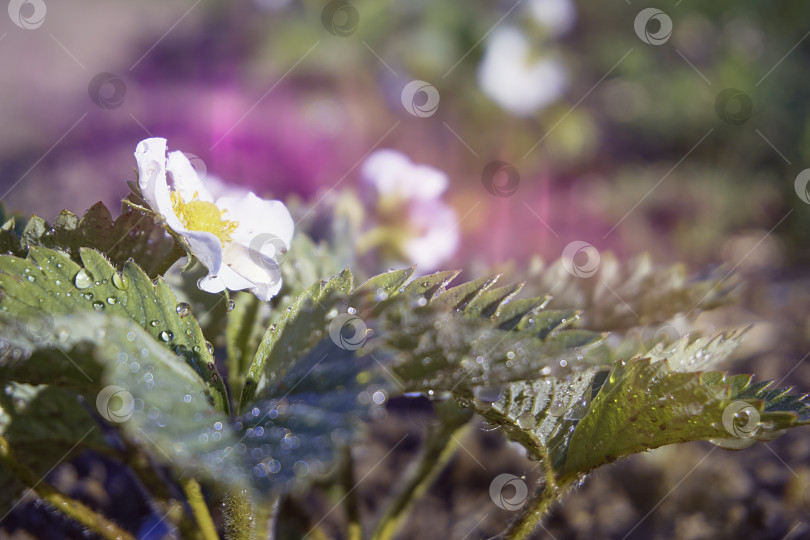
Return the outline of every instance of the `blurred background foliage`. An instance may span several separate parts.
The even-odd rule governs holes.
[[[810,388],[810,373],[801,361],[810,344],[808,276],[810,209],[795,192],[794,178],[810,164],[810,80],[804,74],[810,58],[809,6],[803,1],[636,2],[616,0],[606,3],[559,0],[354,1],[356,28],[343,10],[325,23],[326,1],[256,0],[232,3],[196,0],[108,3],[74,0],[49,3],[42,27],[25,31],[4,18],[0,24],[0,118],[0,196],[7,209],[53,220],[63,207],[79,213],[100,199],[115,211],[135,174],[132,153],[138,141],[149,136],[167,137],[170,147],[195,154],[198,166],[231,184],[283,199],[294,195],[310,204],[325,201],[322,211],[360,203],[373,213],[361,176],[361,164],[374,148],[392,148],[447,173],[450,184],[444,196],[456,213],[463,241],[447,267],[481,268],[516,260],[518,269],[535,254],[556,260],[569,242],[580,239],[625,258],[647,251],[657,263],[684,261],[693,272],[721,265],[745,276],[741,305],[702,322],[718,329],[757,321],[734,368]],[[629,529],[708,457],[700,443],[635,457],[597,476],[553,515],[548,525],[558,538],[622,537],[723,538],[721,531],[761,531],[761,539],[808,534],[808,525],[793,526],[807,512],[810,445],[800,430],[750,454],[715,453],[707,462],[715,485],[738,486],[693,499],[706,485],[698,474],[637,529]],[[490,478],[463,456],[440,480],[432,504],[440,508],[456,489],[484,496]],[[652,4],[672,19],[672,36],[658,47],[641,41],[633,26],[638,12]],[[406,112],[400,94],[411,80],[423,80],[437,88],[441,99],[436,113],[422,119]],[[482,183],[482,169],[495,159],[512,164],[521,177],[512,197],[494,197]],[[100,72],[121,78],[127,91],[120,101],[103,108],[88,86]],[[472,447],[494,470],[507,450],[484,434]],[[413,525],[410,533],[460,515],[481,501],[460,498],[454,510]],[[390,486],[382,473],[363,494],[369,505]],[[388,450],[384,432],[400,425],[381,426],[369,459]],[[358,200],[347,204],[333,190],[356,188]],[[489,520],[480,526],[494,535],[501,520]],[[737,100],[722,99],[724,89],[737,89]],[[307,206],[291,205],[297,216],[307,215]],[[317,225],[318,209],[308,219]]]
[[[151,134],[169,138],[170,146],[196,154],[208,170],[229,182],[282,198],[292,193],[317,201],[329,188],[357,186],[358,163],[374,147],[391,147],[447,173],[452,184],[447,194],[459,217],[465,243],[457,261],[523,259],[534,253],[556,258],[573,238],[627,255],[650,250],[657,261],[736,262],[791,209],[796,211],[742,263],[777,267],[807,262],[808,211],[793,189],[793,179],[810,159],[807,118],[809,81],[800,75],[808,57],[802,1],[765,5],[754,2],[717,2],[706,5],[658,3],[674,22],[671,38],[660,46],[645,44],[634,32],[633,21],[640,8],[620,1],[611,6],[555,0],[512,2],[355,2],[357,25],[345,38],[330,33],[322,23],[325,2],[258,1],[235,3],[174,1],[100,7],[86,2],[49,5],[45,24],[33,32],[6,23],[8,40],[0,50],[5,79],[0,109],[7,127],[0,139],[0,168],[7,206],[52,219],[64,206],[79,211],[101,198],[114,207],[123,194],[134,142]],[[399,99],[403,86],[416,78],[436,86],[442,100],[435,114],[424,119],[407,114]],[[494,158],[513,164],[521,176],[518,191],[510,198],[493,197],[482,187],[481,170]],[[99,72],[110,72],[124,81],[127,93],[120,105],[105,110],[88,97],[88,83]],[[717,96],[728,87],[749,96],[753,108],[738,126],[725,122],[717,112]],[[332,24],[351,24],[338,11]]]

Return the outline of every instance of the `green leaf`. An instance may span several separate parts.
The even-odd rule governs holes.
[[[205,381],[217,406],[224,411],[228,410],[226,391],[199,327],[188,306],[179,304],[166,284],[159,277],[155,283],[133,262],[126,262],[119,273],[99,251],[80,248],[81,267],[63,252],[32,246],[25,259],[6,255],[0,256],[0,288],[3,294],[0,312],[21,319],[25,327],[35,333],[50,334],[59,331],[48,320],[52,315],[95,311],[127,318],[133,320],[168,349],[183,356],[187,362]],[[50,370],[39,372],[31,370],[29,383],[51,383]]]
[[[45,336],[34,340],[14,322],[0,321],[0,328],[8,344],[0,360],[13,376],[17,368],[55,351],[72,358],[75,363],[98,376],[81,390],[89,405],[112,425],[119,427],[128,439],[143,447],[156,459],[186,473],[204,475],[229,486],[252,486],[267,494],[300,489],[314,478],[328,471],[338,446],[355,443],[361,432],[359,423],[381,407],[387,392],[378,364],[370,357],[358,358],[325,339],[291,366],[287,372],[264,387],[257,400],[248,404],[245,412],[231,419],[211,404],[208,389],[201,378],[179,356],[170,352],[132,321],[95,313],[54,317],[54,324],[64,330],[59,337]],[[121,398],[130,408],[112,401],[114,396]]]
[[[673,345],[655,348],[657,356],[616,362],[610,370],[594,368],[566,373],[559,369],[546,377],[511,383],[496,397],[466,390],[454,392],[464,405],[472,407],[489,422],[502,428],[507,437],[522,444],[534,459],[549,459],[563,485],[599,466],[624,456],[665,445],[695,440],[713,440],[716,444],[729,448],[742,448],[758,440],[770,440],[785,428],[810,423],[810,400],[805,396],[791,394],[784,388],[769,390],[770,382],[751,384],[751,376],[741,375],[731,376],[718,372],[698,373],[687,371],[696,361],[709,362],[720,361],[730,355],[744,335],[744,331],[693,340],[687,337]],[[734,404],[755,416],[757,423],[746,426],[752,432],[751,437],[744,431],[735,432],[727,412]]]
[[[254,356],[267,326],[267,322],[270,317],[270,308],[268,304],[259,300],[255,295],[241,292],[233,295],[234,309],[228,314],[226,330],[227,363],[228,371],[228,384],[230,388],[230,395],[235,398],[241,396],[243,387]]]
[[[222,459],[224,476],[243,477],[266,494],[282,491],[298,491],[311,480],[328,472],[340,446],[357,444],[362,433],[362,421],[378,414],[391,388],[377,359],[367,356],[354,356],[354,352],[339,348],[329,339],[323,339],[304,356],[291,363],[283,373],[269,379],[234,422],[233,427],[239,441],[234,451],[218,450],[208,456],[214,461]],[[230,454],[239,455],[239,459],[229,460]]]
[[[270,326],[262,339],[247,375],[241,397],[239,411],[244,410],[248,402],[265,387],[284,375],[297,359],[305,354],[327,334],[325,320],[339,299],[348,295],[352,285],[352,276],[348,269],[327,282],[321,281],[314,284],[298,297],[295,302],[283,311],[277,323]]]
[[[251,367],[241,401],[242,411],[254,392],[285,373],[301,353],[308,351],[327,335],[340,342],[339,334],[356,326],[368,334],[355,337],[364,350],[358,352],[392,359],[391,371],[397,375],[404,391],[449,391],[460,387],[489,386],[535,377],[544,370],[561,365],[587,365],[601,362],[604,356],[593,354],[605,336],[593,332],[563,329],[577,317],[575,312],[542,312],[545,299],[512,300],[520,285],[491,289],[498,277],[485,278],[447,289],[447,284],[458,272],[450,271],[417,278],[404,285],[412,270],[399,270],[377,276],[351,291],[351,274],[347,271],[329,281],[315,284],[302,294],[267,331]]]
[[[585,414],[605,375],[599,368],[591,368],[564,376],[550,376],[530,381],[510,382],[497,397],[489,396],[485,401],[468,392],[456,393],[463,405],[472,407],[490,423],[501,428],[508,438],[523,445],[532,459],[544,459],[549,456],[553,465],[558,466],[563,463],[574,428]]]
[[[723,446],[724,440],[735,439],[741,443],[737,448],[747,446],[747,440],[770,440],[782,429],[810,423],[810,402],[806,396],[788,395],[789,389],[766,390],[772,382],[751,384],[751,376],[727,376],[721,373],[683,373],[672,371],[667,361],[651,362],[648,358],[616,363],[592,404],[588,413],[577,426],[571,439],[564,465],[559,471],[560,477],[573,477],[624,456],[668,444],[697,440],[717,440]],[[750,432],[740,431],[735,434],[733,425],[728,424],[727,408],[741,402],[759,420]]]
[[[93,248],[103,253],[120,270],[128,260],[133,259],[151,278],[162,274],[185,252],[153,217],[127,205],[123,205],[121,216],[114,220],[106,207],[100,202],[92,206],[80,219],[66,210],[59,215],[52,226],[35,216],[29,220],[22,235],[22,243],[25,248],[37,246],[63,250],[70,254],[75,262],[81,263],[80,253],[82,248]]]
[[[526,280],[528,292],[536,295],[551,294],[555,308],[583,309],[581,325],[592,330],[605,331],[616,331],[663,321],[682,313],[695,316],[702,311],[728,303],[733,285],[715,276],[694,278],[689,277],[683,265],[656,268],[647,255],[620,263],[612,253],[602,253],[598,269],[593,276],[586,278],[576,277],[567,271],[561,259],[548,266],[538,259],[533,260]]]
[[[25,385],[7,382],[0,396],[0,434],[5,437],[19,459],[39,476],[45,475],[61,462],[70,460],[88,449],[106,453],[111,451],[95,421],[75,393],[55,387]],[[4,489],[0,491],[0,515],[5,514],[16,499],[23,494],[24,487],[5,466],[0,463],[0,478],[6,478]]]

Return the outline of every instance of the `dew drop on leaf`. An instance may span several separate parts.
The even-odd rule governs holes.
[[[81,289],[85,289],[89,287],[94,284],[93,276],[85,269],[80,269],[75,278],[74,283],[77,288]]]
[[[115,297],[114,297],[111,296],[107,298],[107,303],[112,305],[117,303],[118,301],[119,300]]]
[[[115,272],[112,277],[112,281],[114,286],[120,290],[124,290],[128,287],[129,283],[129,279],[123,274],[118,272]]]
[[[228,312],[232,311],[235,307],[235,302],[232,300],[228,300],[227,309]]]
[[[165,342],[167,342],[171,341],[174,337],[173,333],[170,331],[165,330],[160,333],[160,339]]]
[[[155,327],[159,324],[159,321],[157,320],[153,320],[149,322],[150,326]]]
[[[105,307],[103,303],[99,301],[93,303],[93,308],[97,311],[103,311]]]
[[[565,410],[566,404],[566,400],[558,396],[552,403],[549,408],[548,415],[557,417],[562,415]]]
[[[522,414],[517,418],[517,422],[520,428],[524,430],[530,430],[534,428],[537,424],[537,420],[535,416],[530,413],[532,412],[527,412]]]
[[[191,306],[185,302],[181,302],[177,304],[176,309],[177,314],[182,318],[187,316],[191,314]]]
[[[589,405],[588,399],[584,396],[582,396],[573,403],[564,418],[574,420],[579,420],[583,418],[587,412]]]
[[[485,403],[494,403],[500,399],[502,392],[502,388],[495,386],[485,386],[481,387],[476,387],[473,391],[475,398]]]

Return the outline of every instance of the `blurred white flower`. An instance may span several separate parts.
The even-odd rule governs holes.
[[[185,155],[177,150],[166,155],[166,140],[162,138],[151,138],[140,142],[135,150],[139,184],[146,203],[164,219],[169,228],[185,240],[194,256],[204,264],[210,273],[197,283],[202,290],[213,293],[229,290],[248,289],[262,300],[268,300],[281,289],[281,273],[276,259],[290,246],[294,225],[291,216],[282,202],[261,199],[251,192],[239,197],[223,196],[214,200]]]
[[[373,152],[362,165],[361,174],[365,182],[374,187],[378,197],[377,205],[382,225],[371,237],[370,245],[386,243],[392,243],[394,248],[410,262],[416,264],[420,272],[428,272],[436,269],[455,254],[461,241],[456,212],[439,198],[449,185],[447,175],[434,167],[413,163],[404,153],[394,150],[384,149]]]
[[[527,7],[530,15],[537,23],[546,28],[556,36],[564,34],[573,28],[576,18],[576,8],[574,4],[571,0],[528,0]]]
[[[550,104],[561,97],[567,85],[567,73],[561,62],[552,58],[534,58],[528,39],[520,30],[512,27],[502,27],[495,30],[489,38],[484,56],[478,69],[477,78],[482,91],[502,107],[516,115],[526,116]]]
[[[364,180],[375,187],[378,193],[385,197],[390,196],[402,199],[416,199],[425,200],[434,199],[442,194],[446,190],[448,183],[447,176],[441,171],[428,165],[414,164],[404,153],[386,148],[373,152],[364,162],[361,169],[361,174]]]
[[[409,212],[409,220],[411,225],[421,233],[406,240],[403,249],[408,259],[415,264],[420,271],[428,272],[436,270],[456,253],[459,246],[460,236],[457,217],[455,212],[450,206],[439,200],[425,201],[412,205]]]

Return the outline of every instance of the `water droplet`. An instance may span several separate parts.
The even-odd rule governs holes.
[[[160,339],[165,342],[168,342],[174,338],[173,332],[169,331],[162,331],[160,334]]]
[[[91,293],[83,293],[82,296],[84,299],[88,300],[88,301],[93,299],[94,297],[95,296]]]
[[[518,424],[521,429],[525,430],[529,430],[534,428],[537,424],[537,420],[535,416],[530,413],[532,412],[527,412],[520,415],[517,419]]]
[[[494,403],[500,399],[502,392],[502,388],[495,386],[485,386],[481,387],[476,387],[473,392],[475,398],[485,403]]]
[[[114,297],[111,296],[107,298],[107,303],[112,305],[117,303],[118,301],[119,300],[115,297]]]
[[[28,274],[27,279],[30,282],[34,282],[36,280],[35,276],[31,275],[29,275]]]
[[[228,312],[232,311],[235,307],[235,302],[232,300],[228,300],[227,309]]]
[[[97,311],[103,311],[105,307],[103,303],[99,301],[93,303],[93,308]]]
[[[567,399],[560,397],[556,397],[548,409],[548,415],[558,417],[562,415],[565,410],[567,403]]]
[[[192,398],[192,396],[187,394],[187,395],[184,396],[184,402],[189,403],[191,402]]]
[[[159,324],[159,321],[157,320],[153,320],[149,322],[150,326],[155,327]]]
[[[206,341],[205,344],[207,349],[209,353],[213,355],[214,349],[214,347],[212,343],[208,341]]]
[[[93,276],[85,269],[80,269],[76,275],[74,281],[75,286],[80,289],[85,289],[89,287],[94,284]]]
[[[579,420],[583,418],[587,412],[589,407],[589,401],[586,396],[582,396],[572,404],[565,416],[566,419],[575,420]]]
[[[115,272],[112,277],[112,281],[114,286],[119,289],[124,290],[128,288],[129,282],[129,278],[125,275],[119,272]]]
[[[181,302],[177,304],[176,309],[177,314],[182,318],[187,316],[191,314],[191,306],[185,302]]]

